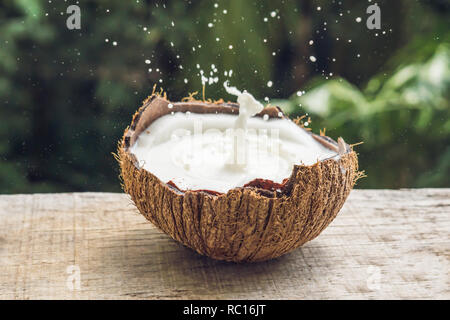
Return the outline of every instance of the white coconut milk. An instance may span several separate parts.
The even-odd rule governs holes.
[[[138,138],[130,150],[136,156],[141,167],[154,174],[163,182],[173,181],[182,190],[210,190],[224,193],[233,188],[242,186],[255,179],[267,179],[279,184],[291,175],[294,164],[312,165],[320,160],[337,156],[337,153],[321,145],[308,133],[288,119],[275,119],[265,120],[260,117],[252,117],[263,109],[262,105],[246,92],[241,92],[235,88],[226,86],[228,92],[237,96],[240,105],[239,116],[224,114],[175,113],[161,117],[152,123]]]

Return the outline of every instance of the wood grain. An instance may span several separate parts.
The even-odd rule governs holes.
[[[450,189],[416,189],[412,190],[354,190],[336,219],[319,237],[291,253],[271,261],[251,264],[238,264],[216,261],[199,255],[177,243],[150,224],[137,211],[127,195],[119,194],[95,193],[12,195],[0,195],[0,299],[251,299],[359,299],[432,298],[449,299],[450,225]],[[80,287],[68,285],[71,273],[80,269]]]

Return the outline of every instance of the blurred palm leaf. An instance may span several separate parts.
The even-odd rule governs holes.
[[[356,148],[360,154],[361,166],[368,173],[368,178],[361,181],[360,186],[368,186],[381,188],[414,186],[427,187],[449,186],[450,168],[449,154],[450,142],[450,108],[449,104],[450,82],[450,47],[444,44],[438,48],[433,56],[423,64],[413,64],[400,67],[389,79],[382,76],[373,78],[368,85],[369,90],[361,91],[342,79],[327,81],[316,86],[303,96],[280,102],[276,101],[290,116],[298,116],[307,113],[312,116],[315,130],[325,127],[330,136],[343,136],[350,144],[364,140],[364,144]],[[374,87],[380,88],[374,91]]]

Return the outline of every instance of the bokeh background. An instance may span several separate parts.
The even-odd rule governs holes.
[[[209,75],[212,63],[217,70],[218,83],[206,86],[206,98],[233,100],[220,85],[227,79],[240,89],[246,89],[262,101],[267,97],[293,116],[308,115],[313,122],[309,125],[315,133],[326,127],[327,135],[335,138],[342,135],[348,143],[365,142],[355,148],[360,153],[360,166],[368,176],[357,183],[359,188],[450,187],[450,90],[449,2],[445,0],[413,1],[409,0],[377,1],[381,11],[381,30],[370,30],[366,27],[367,9],[374,1],[349,0],[341,1],[286,0],[170,1],[118,0],[78,1],[0,0],[0,193],[91,191],[120,191],[117,165],[112,155],[123,132],[135,111],[156,84],[168,93],[169,98],[176,100],[202,88],[199,69]],[[68,30],[66,9],[71,4],[78,4],[81,10],[81,30]]]

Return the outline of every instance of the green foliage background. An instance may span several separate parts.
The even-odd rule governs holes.
[[[196,64],[209,73],[211,63],[218,68],[221,78],[220,83],[207,87],[206,97],[232,99],[221,87],[224,70],[233,70],[232,84],[246,89],[259,98],[269,97],[293,116],[309,115],[312,119],[311,127],[316,133],[325,126],[330,137],[343,136],[348,143],[365,142],[355,148],[360,154],[360,166],[368,175],[357,184],[362,188],[450,187],[450,122],[449,118],[450,56],[448,24],[450,8],[447,1],[378,1],[382,14],[382,30],[368,30],[365,25],[367,1],[240,1],[124,1],[114,0],[80,1],[82,28],[74,31],[66,28],[66,9],[70,1],[0,0],[0,193],[84,191],[120,191],[117,166],[111,154],[134,112],[156,83],[163,87],[173,101],[202,88]],[[314,64],[308,59],[312,54],[318,59]],[[295,94],[299,90],[307,92],[300,97]],[[362,23],[355,22],[356,17],[362,17]],[[273,81],[273,87],[266,86],[269,80]]]

